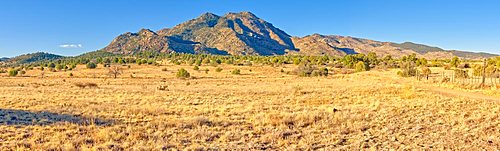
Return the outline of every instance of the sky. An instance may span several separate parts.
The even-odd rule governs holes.
[[[440,47],[446,49],[476,51],[500,54],[500,1],[490,0],[374,0],[247,0],[156,0],[50,0],[46,1],[36,0],[5,0],[0,2],[0,57],[12,57],[22,54],[43,51],[68,56],[72,56],[103,48],[119,35],[126,32],[137,32],[143,27],[154,31],[164,28],[168,28],[197,17],[206,12],[210,12],[221,15],[231,12],[249,11],[293,36],[303,36],[315,33],[327,35],[340,35],[371,39],[379,41],[400,42],[410,41]]]

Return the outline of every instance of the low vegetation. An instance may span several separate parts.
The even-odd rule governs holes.
[[[189,78],[191,76],[189,72],[183,68],[182,68],[178,70],[176,76],[178,78]]]

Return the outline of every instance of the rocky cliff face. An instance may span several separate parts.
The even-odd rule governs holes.
[[[460,51],[448,51],[440,48],[407,42],[402,44],[387,42],[382,42],[366,39],[343,36],[312,34],[304,37],[292,37],[285,32],[275,27],[269,23],[249,12],[241,12],[239,13],[230,13],[220,16],[210,13],[203,14],[197,18],[188,21],[171,28],[165,28],[155,32],[147,29],[143,29],[136,33],[126,33],[119,36],[112,41],[103,51],[119,54],[131,54],[142,51],[195,53],[227,54],[234,55],[282,55],[291,54],[314,55],[328,55],[341,56],[360,53],[366,54],[370,52],[374,52],[380,56],[390,55],[394,57],[400,57],[414,53],[421,57],[432,58],[449,58],[456,56],[467,58],[474,58],[491,57],[496,55],[481,53],[475,53]]]
[[[210,13],[206,13],[197,18],[178,25],[172,28],[167,28],[157,31],[157,33],[144,29],[136,33],[126,33],[113,40],[110,45],[103,49],[106,51],[116,53],[129,54],[138,51],[142,51],[175,52],[197,53],[210,52],[226,53],[233,55],[284,55],[286,50],[293,50],[294,48],[290,35],[275,27],[271,24],[257,17],[253,14],[248,12],[243,12],[239,13],[230,13],[223,16],[219,16]],[[195,48],[195,50],[190,49]]]

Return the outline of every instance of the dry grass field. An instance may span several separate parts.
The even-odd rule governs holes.
[[[451,88],[446,85],[422,82],[412,78],[401,78],[396,75],[397,70],[376,70],[346,75],[337,74],[326,77],[300,77],[279,72],[283,67],[255,66],[222,66],[223,72],[216,72],[213,66],[201,66],[199,71],[194,71],[192,66],[144,66],[132,65],[131,68],[123,67],[123,73],[116,80],[106,75],[108,71],[100,66],[96,69],[86,69],[81,65],[75,71],[59,72],[46,72],[42,79],[39,70],[28,71],[24,77],[8,77],[3,73],[0,78],[0,150],[206,150],[353,150],[366,149],[383,150],[390,149],[403,150],[407,149],[418,150],[500,150],[500,91],[495,88],[480,91]],[[181,79],[174,77],[180,67],[187,69],[194,78]],[[94,83],[98,86],[82,88],[76,85]],[[241,75],[234,75],[230,72],[236,68],[241,69]],[[292,71],[295,66],[285,66],[284,71]],[[158,90],[159,86],[166,86],[166,90]]]

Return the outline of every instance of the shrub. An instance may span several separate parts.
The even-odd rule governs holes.
[[[451,66],[453,67],[457,67],[460,63],[460,62],[459,58],[455,56],[456,57],[453,57],[450,63]]]
[[[162,71],[167,71],[169,69],[166,68],[162,68]]]
[[[411,61],[404,61],[406,62],[402,62],[400,66],[401,70],[402,71],[398,71],[398,75],[402,76],[403,77],[411,77],[416,75],[417,69],[415,67],[415,63]]]
[[[18,70],[16,69],[11,69],[10,71],[9,69],[8,75],[12,77],[19,75],[18,74]]]
[[[93,62],[88,62],[90,63],[87,63],[86,67],[89,69],[94,69],[98,66]]]
[[[98,88],[98,85],[95,83],[75,83],[74,85],[80,88],[87,88],[85,87],[94,88]]]
[[[55,63],[51,62],[48,66],[50,68],[55,68],[56,67]]]
[[[465,68],[470,68],[471,67],[469,63],[465,63],[461,64],[457,67],[462,69]]]
[[[63,69],[63,65],[59,64],[57,64],[56,67],[56,69],[60,71],[61,70]]]
[[[293,73],[299,76],[303,77],[307,77],[311,76],[313,71],[318,69],[312,66],[307,64],[302,64],[304,65],[299,65],[299,67],[294,70]]]
[[[483,66],[481,65],[477,65],[473,66],[473,75],[476,76],[481,76],[483,71]]]
[[[240,75],[240,71],[241,73],[240,69],[234,69],[231,73],[235,75]]]
[[[215,71],[217,72],[221,72],[223,69],[219,67],[218,68],[217,67]]]
[[[356,63],[355,68],[355,72],[360,72],[367,71],[369,70],[369,66],[364,62],[362,61],[358,61],[360,62]]]
[[[423,67],[421,72],[422,76],[426,77],[427,80],[429,76],[432,72],[428,67],[427,67]]]
[[[320,73],[320,76],[328,76],[329,72],[329,70],[325,67],[319,69]]]
[[[199,67],[198,66],[194,66],[193,70],[198,71],[199,69]]]
[[[495,73],[497,73],[498,70],[494,67],[496,66],[491,65],[487,66],[486,70],[485,68],[486,74],[488,77],[492,77]]]
[[[177,78],[189,78],[190,77],[190,73],[186,70],[184,68],[180,68],[182,69],[179,69],[176,75]]]
[[[204,70],[207,75],[209,73],[209,69],[206,69]]]
[[[468,72],[467,70],[455,69],[454,72],[455,78],[468,78]]]
[[[69,73],[69,76],[72,77],[74,76],[73,73]]]

